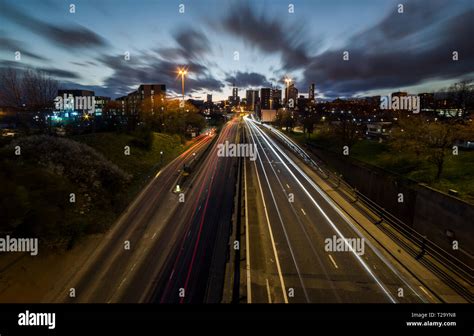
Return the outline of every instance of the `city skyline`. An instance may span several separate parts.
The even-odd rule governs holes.
[[[49,1],[33,7],[31,2],[25,1],[18,5],[8,0],[2,4],[2,16],[5,22],[0,34],[3,47],[0,56],[0,67],[38,68],[59,79],[63,88],[92,89],[100,95],[116,98],[132,91],[141,83],[164,83],[172,94],[180,96],[181,84],[176,73],[177,66],[187,66],[189,73],[186,79],[186,98],[204,99],[209,92],[217,100],[226,99],[234,83],[241,90],[275,86],[285,88],[284,77],[289,75],[304,94],[310,84],[315,82],[318,98],[329,98],[376,95],[401,90],[415,93],[436,91],[464,78],[473,78],[473,47],[468,41],[473,27],[467,21],[474,11],[468,0],[448,5],[441,1],[408,2],[399,14],[396,2],[377,2],[371,1],[316,4],[309,1],[294,1],[293,13],[289,13],[288,2],[233,3],[221,10],[217,1],[206,1],[198,4],[175,2],[158,3],[148,2],[132,7],[132,2],[123,1],[119,4],[105,1],[97,5],[91,2],[76,3],[73,14],[69,5],[56,1]],[[463,62],[452,61],[452,51],[457,51]],[[46,22],[38,18],[50,12],[51,21]],[[15,60],[15,51],[21,51],[21,61]],[[349,60],[343,61],[343,51],[349,51]],[[131,59],[124,59],[127,52]]]

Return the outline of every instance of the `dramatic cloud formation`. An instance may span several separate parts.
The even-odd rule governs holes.
[[[225,80],[230,85],[235,85],[239,87],[245,88],[250,87],[256,87],[269,86],[270,82],[266,78],[264,75],[258,73],[252,72],[243,72],[239,71],[232,75],[228,75]]]
[[[295,0],[295,14],[288,14],[288,3],[282,0],[274,0],[269,7],[259,2],[222,0],[217,7],[214,0],[202,0],[186,8],[186,15],[180,14],[174,4],[142,1],[137,5],[132,2],[117,0],[119,6],[104,6],[99,11],[91,1],[81,4],[77,15],[69,15],[63,1],[50,0],[47,5],[31,0],[24,0],[20,3],[10,0],[2,0],[0,17],[4,23],[0,32],[0,66],[20,68],[36,67],[55,76],[70,87],[93,88],[98,92],[115,97],[129,93],[141,83],[165,83],[171,95],[181,93],[181,83],[176,72],[178,66],[188,67],[189,71],[186,81],[186,93],[195,97],[209,92],[220,98],[227,97],[233,84],[241,88],[258,88],[274,84],[284,86],[282,80],[285,75],[290,75],[298,89],[304,94],[310,83],[315,83],[319,93],[326,98],[360,95],[394,89],[402,89],[416,86],[422,90],[430,90],[433,86],[467,77],[474,77],[474,45],[471,41],[474,33],[472,0],[445,1],[441,0],[409,0],[404,2],[404,13],[397,13],[398,2],[394,0],[359,2],[343,0],[337,3]],[[22,51],[22,62],[14,62],[14,51]],[[459,61],[452,61],[453,51],[459,52]],[[234,50],[239,50],[240,58],[237,62],[233,57]],[[343,61],[343,51],[349,51],[349,61]],[[130,51],[132,57],[128,60],[124,59],[124,51]]]
[[[243,39],[251,45],[258,48],[265,53],[276,53],[281,55],[284,65],[287,70],[291,70],[302,67],[308,60],[307,51],[305,47],[303,31],[303,26],[297,26],[287,27],[277,18],[266,18],[263,12],[259,17],[255,10],[251,8],[249,3],[243,2],[231,7],[221,24],[224,30]]]
[[[115,94],[126,94],[130,92],[133,86],[143,83],[166,83],[167,89],[176,93],[181,92],[181,84],[176,71],[177,67],[176,62],[165,60],[158,57],[161,55],[152,56],[149,54],[142,57],[134,57],[127,61],[123,56],[103,56],[100,61],[109,68],[113,69],[114,73],[106,79],[105,84],[106,87],[116,92]],[[210,75],[208,69],[203,65],[189,61],[185,65],[192,70],[192,77],[186,78],[186,90],[193,92],[201,90],[218,91],[222,90],[224,84]]]
[[[69,48],[82,48],[103,47],[107,46],[107,42],[101,36],[90,30],[77,24],[70,24],[61,26],[53,25],[47,22],[35,18],[34,16],[28,15],[16,8],[5,3],[2,3],[2,15],[16,24],[22,27],[30,29],[33,32],[45,38],[62,47]]]
[[[54,76],[59,78],[78,79],[80,78],[80,74],[79,76],[77,73],[70,71],[52,68],[39,68],[38,70],[42,71],[50,75],[50,76]]]
[[[376,89],[404,87],[418,84],[430,79],[448,79],[469,74],[474,71],[474,44],[469,42],[474,33],[472,22],[474,11],[470,9],[458,14],[446,18],[450,5],[441,1],[432,1],[428,7],[425,1],[413,2],[404,14],[389,13],[380,23],[351,39],[349,44],[337,50],[332,50],[312,58],[310,65],[304,71],[305,83],[316,82],[326,96],[350,96],[357,93]],[[458,51],[460,61],[452,61],[453,51]],[[343,61],[343,51],[349,51],[349,61]]]

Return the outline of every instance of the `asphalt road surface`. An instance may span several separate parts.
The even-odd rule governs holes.
[[[283,148],[262,130],[259,125],[246,117],[247,141],[258,148],[258,159],[252,162],[246,159],[244,175],[247,190],[246,195],[246,223],[248,235],[247,242],[247,302],[258,303],[267,302],[300,303],[368,303],[423,302],[428,301],[409,280],[403,278],[397,270],[374,249],[370,247],[366,239],[355,231],[333,203],[304,172],[300,167],[303,163],[288,154],[288,150]],[[327,244],[327,238],[338,244]]]
[[[110,230],[94,253],[84,265],[73,265],[77,270],[64,288],[53,296],[47,299],[48,302],[121,302],[127,299],[131,302],[139,302],[142,298],[152,279],[147,279],[146,285],[139,281],[134,281],[140,273],[144,261],[157,245],[164,246],[153,270],[158,268],[160,259],[167,253],[171,243],[164,235],[174,223],[169,220],[179,207],[178,196],[173,190],[180,177],[183,165],[189,165],[207,154],[206,150],[212,142],[213,135],[201,135],[195,139],[195,143],[187,150],[162,169],[158,173],[136,198]],[[71,289],[73,289],[75,296],[71,297]]]
[[[150,300],[157,303],[217,303],[221,301],[223,286],[225,266],[228,256],[228,244],[236,181],[237,157],[218,157],[218,145],[228,141],[235,144],[239,123],[237,119],[233,119],[225,125],[203,164],[189,193],[188,200],[182,211],[177,212],[171,221],[175,226],[185,228],[179,239],[175,241],[176,247],[168,259],[154,290]]]

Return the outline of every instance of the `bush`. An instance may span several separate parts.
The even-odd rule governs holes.
[[[152,148],[153,142],[153,133],[148,127],[142,126],[135,130],[132,134],[134,138],[131,141],[131,145],[133,145],[144,149],[149,150]]]
[[[35,235],[53,246],[67,246],[85,232],[100,232],[104,227],[98,227],[96,222],[103,222],[104,213],[112,213],[121,191],[130,180],[130,176],[89,146],[71,140],[42,135],[20,138],[1,149],[3,159],[0,163],[1,168],[0,177],[1,190],[0,213],[0,230],[25,235]],[[20,146],[21,156],[14,155],[15,146]],[[70,203],[69,199],[71,193],[75,193],[76,203]]]

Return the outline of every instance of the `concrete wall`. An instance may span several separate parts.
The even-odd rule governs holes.
[[[312,147],[311,151],[327,164],[330,169],[343,175],[344,180],[359,191],[421,234],[426,236],[430,240],[472,266],[472,258],[474,254],[474,206],[459,199],[378,168],[347,157],[318,148]],[[452,251],[451,239],[445,234],[447,230],[453,231],[455,239],[459,241],[460,251]],[[398,203],[398,193],[403,193],[404,203]]]

